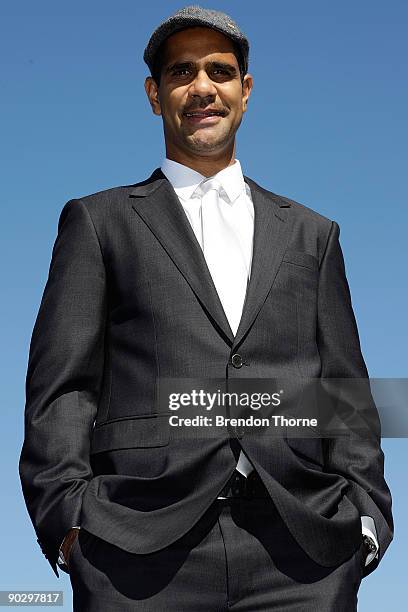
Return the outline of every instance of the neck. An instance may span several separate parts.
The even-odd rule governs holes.
[[[225,168],[235,163],[235,144],[233,149],[227,152],[220,153],[219,156],[214,156],[208,157],[201,155],[186,154],[181,151],[174,152],[166,148],[166,157],[169,159],[184,165],[198,172],[204,176],[209,177],[214,175]]]

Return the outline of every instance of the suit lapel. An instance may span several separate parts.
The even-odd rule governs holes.
[[[186,280],[209,315],[228,341],[232,345],[234,337],[206,263],[204,255],[182,206],[171,184],[158,167],[148,179],[134,188],[130,193],[133,208],[148,226],[164,248]]]
[[[253,323],[273,284],[284,254],[292,227],[292,218],[288,213],[291,204],[275,194],[265,190],[248,177],[244,175],[244,180],[250,187],[254,208],[254,229],[253,252],[250,279],[248,286],[241,319],[234,341],[234,348],[238,345]]]
[[[254,240],[251,273],[241,319],[235,338],[221,303],[206,262],[204,255],[182,206],[171,184],[158,167],[147,180],[135,186],[129,195],[132,199],[132,207],[154,234],[182,274],[213,321],[232,347],[237,347],[253,323],[273,283],[286,247],[291,227],[291,218],[288,214],[289,203],[278,196],[263,189],[248,177],[243,177],[250,188],[255,211],[254,226]]]

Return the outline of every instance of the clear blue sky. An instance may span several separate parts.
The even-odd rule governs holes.
[[[17,468],[23,433],[24,385],[30,337],[47,275],[59,214],[66,200],[146,178],[160,163],[164,153],[161,120],[152,114],[142,85],[148,71],[142,59],[143,48],[156,25],[184,4],[176,2],[95,1],[62,3],[53,1],[3,0],[0,7],[0,58],[2,249],[2,297],[1,302],[3,399],[1,456],[4,482],[0,516],[2,528],[0,589],[64,589],[67,610],[71,609],[71,588],[66,573],[58,581],[39,549],[22,498]],[[291,0],[202,2],[207,7],[223,10],[235,18],[251,41],[250,68],[255,84],[238,138],[237,154],[245,173],[270,190],[295,199],[338,222],[352,297],[365,358],[371,377],[407,377],[407,247],[407,110],[408,106],[407,49],[408,4],[403,1],[344,0],[340,2]],[[406,561],[408,500],[405,466],[407,439],[383,439],[387,478],[393,494],[396,535],[380,567],[363,581],[359,596],[361,612],[403,609],[406,598]]]

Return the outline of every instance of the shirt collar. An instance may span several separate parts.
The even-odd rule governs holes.
[[[163,173],[171,183],[177,195],[184,200],[189,200],[200,182],[209,177],[207,177],[189,167],[164,157],[161,167]],[[221,184],[232,204],[236,199],[245,189],[245,184],[240,163],[236,158],[232,165],[228,166],[217,173],[212,178],[216,178]]]

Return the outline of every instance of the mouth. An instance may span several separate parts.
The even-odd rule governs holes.
[[[225,111],[214,109],[208,109],[206,110],[200,110],[188,111],[183,113],[183,117],[190,123],[197,124],[212,124],[217,123],[220,119],[226,115]]]

